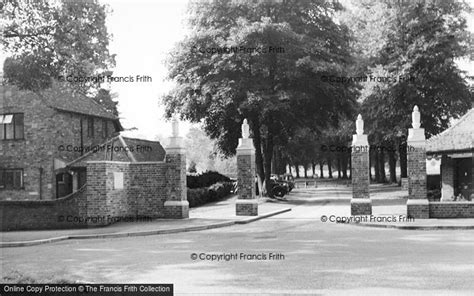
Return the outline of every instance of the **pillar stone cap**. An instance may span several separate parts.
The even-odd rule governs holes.
[[[354,203],[369,203],[371,204],[372,202],[370,198],[368,197],[366,198],[352,198],[351,200],[351,204]]]
[[[429,200],[427,199],[408,199],[407,201],[407,205],[429,205]]]
[[[183,142],[183,138],[181,137],[170,137],[169,139],[169,143],[166,147],[166,150],[176,148],[184,148]]]
[[[254,149],[253,142],[252,138],[241,138],[239,139],[239,143],[237,149],[237,150],[248,149]]]
[[[408,135],[407,142],[413,142],[424,141],[426,140],[424,128],[410,128],[409,131]]]
[[[189,205],[189,202],[186,200],[169,200],[164,202],[164,206],[184,206]]]
[[[167,147],[166,146],[165,151],[167,155],[176,154],[185,154],[186,150],[184,147]]]
[[[257,204],[259,203],[257,199],[255,198],[251,198],[253,199],[238,199],[236,200],[236,204]]]
[[[355,134],[354,136],[353,134],[352,146],[368,146],[368,139],[367,135],[363,135]]]

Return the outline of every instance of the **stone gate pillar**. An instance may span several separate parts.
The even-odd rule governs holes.
[[[352,162],[352,170],[351,174],[353,191],[353,195],[351,201],[351,215],[372,215],[372,206],[369,194],[369,184],[370,186],[369,172],[370,168],[369,163],[369,153],[370,147],[369,147],[367,135],[363,133],[364,123],[360,114],[359,113],[356,123],[356,133],[353,137],[351,154]]]
[[[407,154],[408,186],[409,198],[407,202],[407,216],[414,218],[429,218],[429,202],[427,198],[426,181],[426,142],[424,129],[420,127],[420,113],[418,107],[415,105],[412,114],[412,129],[410,127],[407,142]]]
[[[166,155],[165,159],[168,172],[166,176],[167,178],[167,199],[164,204],[165,212],[165,218],[171,218],[176,219],[189,218],[189,204],[187,200],[186,169],[186,162],[185,149],[183,145],[183,138],[179,136],[179,124],[177,118],[173,118],[172,123],[172,135],[169,144],[166,148]]]
[[[238,181],[238,198],[236,202],[236,215],[243,216],[254,216],[258,215],[258,200],[256,199],[255,170],[255,149],[251,138],[249,138],[249,126],[245,118],[242,127],[242,138],[239,139],[239,144],[237,148],[237,159]]]

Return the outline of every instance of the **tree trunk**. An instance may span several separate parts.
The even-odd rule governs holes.
[[[342,169],[341,164],[341,158],[339,154],[339,152],[336,156],[336,163],[337,169],[338,179],[341,179],[341,173]]]
[[[373,181],[372,168],[373,161],[372,160],[373,154],[372,150],[369,150],[369,181]],[[352,157],[351,160],[352,162]],[[352,168],[352,163],[351,166]]]
[[[348,158],[349,170],[349,178],[352,179],[352,158],[350,154],[349,154]],[[369,166],[369,177],[370,175],[370,164]]]
[[[267,133],[267,137],[264,143],[264,163],[265,185],[267,193],[267,196],[272,197],[273,197],[272,189],[272,185],[270,181],[271,174],[271,170],[273,151],[274,146],[273,143],[273,135],[270,130]]]
[[[378,153],[379,159],[379,170],[380,170],[379,174],[380,178],[379,183],[384,183],[386,182],[385,165],[385,155],[383,150],[382,150]]]
[[[377,183],[380,182],[380,174],[379,157],[379,152],[376,150],[374,150],[374,166],[375,176],[375,180]]]
[[[312,177],[315,178],[316,173],[315,168],[316,170],[316,164],[313,160],[312,162]]]
[[[281,146],[275,146],[274,149],[274,154],[272,162],[272,173],[280,175],[285,173],[286,171],[286,162],[283,157],[282,153]]]
[[[273,152],[271,164],[271,174],[277,174],[278,166],[278,157],[277,153],[278,148],[277,150],[276,146]]]
[[[324,178],[323,163],[323,161],[321,160],[319,161],[320,171],[320,178]]]
[[[295,164],[296,178],[300,178],[299,165],[300,164],[296,163]]]
[[[264,167],[262,151],[261,142],[261,136],[259,123],[258,119],[257,119],[252,122],[253,141],[255,149],[255,156],[257,175],[257,183],[260,197],[261,196],[263,196],[264,192],[263,183],[264,177],[265,179],[264,171]]]
[[[291,163],[288,163],[289,173],[291,176],[292,174],[292,168]]]
[[[327,177],[331,179],[333,178],[332,173],[332,161],[330,157],[327,158],[328,171],[329,177]]]
[[[347,179],[348,177],[347,172],[348,162],[348,158],[347,154],[344,153],[342,156],[342,175],[343,179]]]
[[[389,161],[390,179],[390,183],[397,183],[396,172],[396,155],[394,149],[391,149],[388,154]],[[392,148],[394,148],[393,146]]]
[[[404,139],[403,141],[399,147],[400,161],[401,178],[407,178],[407,144]]]
[[[307,164],[304,164],[303,168],[304,166],[304,177],[307,178],[308,178],[307,171]]]

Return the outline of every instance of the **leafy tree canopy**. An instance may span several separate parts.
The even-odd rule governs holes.
[[[110,35],[108,34],[105,22],[107,13],[107,8],[96,1],[30,1],[13,0],[4,2],[1,12],[3,17],[1,45],[10,55],[4,66],[4,74],[9,82],[18,86],[22,89],[37,91],[51,87],[54,80],[61,76],[71,75],[84,77],[112,73],[108,70],[115,65],[115,58],[108,49]],[[100,84],[87,83],[72,83],[68,86],[84,94],[91,94],[99,97],[98,101],[108,100],[107,104],[117,111],[110,97],[105,98],[104,91],[97,93],[101,88]]]
[[[456,66],[456,59],[473,57],[473,36],[467,29],[465,15],[471,11],[465,2],[456,0],[440,1],[435,0],[407,1],[384,0],[376,3],[365,1],[358,3],[354,12],[355,16],[348,21],[361,30],[354,33],[360,37],[369,32],[374,32],[375,37],[383,33],[388,38],[382,38],[377,52],[370,52],[366,45],[371,43],[370,39],[356,39],[361,53],[365,54],[365,74],[396,78],[388,83],[365,83],[362,92],[362,107],[365,119],[372,132],[379,134],[379,138],[389,138],[402,133],[406,133],[406,129],[411,127],[410,116],[414,105],[419,105],[422,116],[422,124],[428,135],[436,134],[447,128],[452,117],[456,118],[463,114],[471,105],[472,93],[465,78],[465,74]],[[378,28],[371,25],[370,20],[374,20],[379,24]],[[379,13],[373,14],[375,8]]]
[[[195,122],[203,121],[206,132],[213,138],[217,138],[220,149],[228,155],[235,153],[242,119],[248,117],[255,134],[255,128],[260,128],[263,140],[270,138],[283,141],[298,125],[317,129],[337,122],[340,112],[348,112],[352,105],[352,91],[350,86],[340,88],[320,80],[322,75],[344,73],[346,65],[351,62],[347,27],[335,24],[331,16],[342,7],[335,1],[222,1],[194,1],[189,8],[189,20],[191,35],[179,43],[169,61],[170,76],[177,84],[177,88],[164,99],[168,116],[177,111],[185,118]],[[204,51],[214,48],[241,48],[261,48],[268,52],[235,52],[211,54]],[[270,51],[269,48],[282,48],[284,52]]]

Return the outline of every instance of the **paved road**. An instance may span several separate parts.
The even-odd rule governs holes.
[[[314,295],[318,294],[395,295],[406,293],[413,295],[470,295],[474,289],[474,231],[466,230],[419,231],[371,228],[319,221],[321,215],[348,215],[348,204],[341,201],[326,203],[316,202],[301,192],[295,199],[295,206],[291,212],[253,223],[206,231],[154,236],[113,239],[66,241],[48,245],[1,249],[2,276],[16,272],[44,280],[61,278],[92,282],[174,283],[176,294],[201,295],[223,295],[233,293],[247,293],[254,294],[273,293],[278,296],[284,293]],[[226,255],[229,261],[191,259],[193,252],[199,256]],[[266,260],[246,260],[253,256],[262,259],[266,254]],[[273,253],[273,261],[268,257]]]

